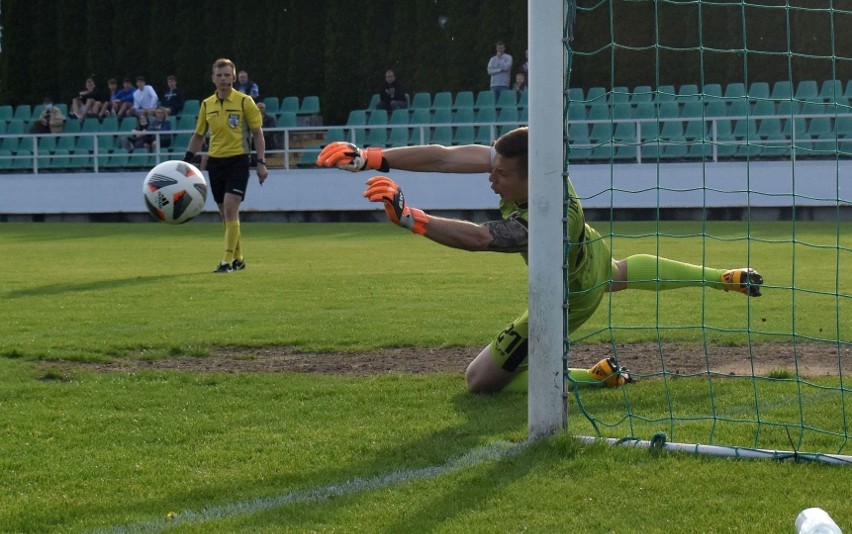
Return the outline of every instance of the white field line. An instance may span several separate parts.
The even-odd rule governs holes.
[[[416,480],[428,479],[461,470],[485,462],[498,460],[516,455],[525,449],[532,441],[527,440],[515,443],[503,441],[488,444],[470,451],[460,456],[451,458],[444,464],[409,470],[399,470],[369,479],[357,478],[340,483],[311,489],[299,490],[268,497],[260,497],[245,501],[221,504],[198,510],[187,510],[174,513],[173,517],[163,516],[159,518],[127,525],[118,525],[95,531],[102,533],[133,533],[158,532],[177,525],[197,525],[207,521],[246,515],[287,505],[320,501],[330,498],[379,489]]]

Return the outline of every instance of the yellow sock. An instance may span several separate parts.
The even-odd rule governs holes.
[[[238,235],[237,241],[234,250],[234,256],[235,260],[243,261],[244,259],[240,244],[240,236]]]
[[[628,289],[638,289],[655,291],[700,286],[706,281],[712,287],[722,290],[721,277],[725,269],[716,269],[680,262],[666,258],[643,254],[627,257],[627,269]]]
[[[240,235],[240,221],[237,220],[225,222],[225,250],[224,261],[230,264],[233,262],[235,255],[235,251]]]

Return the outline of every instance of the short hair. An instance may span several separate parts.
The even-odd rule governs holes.
[[[117,80],[114,78],[110,78],[107,83],[110,84],[117,84]]]
[[[214,63],[212,69],[214,72],[217,68],[226,67],[230,67],[235,75],[237,71],[234,62],[229,59],[225,58],[218,58]]]
[[[175,75],[168,75],[167,77],[167,81],[172,81],[172,80],[176,81],[176,79]]]
[[[497,153],[505,158],[517,160],[519,169],[525,177],[528,175],[528,127],[519,127],[499,137],[495,143],[494,147]]]
[[[140,75],[136,77],[136,81],[138,82],[140,81],[144,82],[146,81],[144,76]]]

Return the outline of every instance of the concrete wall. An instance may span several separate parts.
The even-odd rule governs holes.
[[[787,208],[794,206],[833,210],[839,201],[847,212],[852,204],[852,161],[790,161],[750,163],[741,162],[648,164],[576,165],[571,168],[572,180],[587,209],[608,209],[612,206],[625,209],[684,208]],[[142,199],[142,183],[146,174],[139,172],[120,173],[33,174],[0,176],[0,217],[4,220],[26,220],[24,216],[48,216],[82,214],[147,214]],[[259,186],[253,173],[243,208],[245,212],[374,212],[381,208],[363,199],[364,181],[378,172],[351,173],[324,169],[272,170],[264,186]],[[490,189],[486,175],[453,175],[392,171],[388,174],[401,185],[411,205],[429,211],[471,211],[494,210],[499,199]],[[207,211],[215,215],[215,205],[208,199]]]

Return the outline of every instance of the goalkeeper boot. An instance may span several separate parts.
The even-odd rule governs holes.
[[[756,271],[750,268],[740,268],[726,271],[722,275],[722,282],[725,291],[734,291],[754,297],[758,297],[762,295],[760,288],[764,281],[762,276]]]
[[[246,268],[246,264],[244,259],[242,260],[234,259],[234,260],[232,264],[232,269],[235,271],[243,270]]]
[[[224,261],[222,261],[213,272],[216,273],[228,273],[232,272],[233,269],[232,269],[231,265]]]
[[[614,358],[610,357],[603,359],[588,370],[592,378],[601,382],[608,387],[617,388],[629,383],[633,383],[634,381],[629,372],[625,367],[618,365]]]

